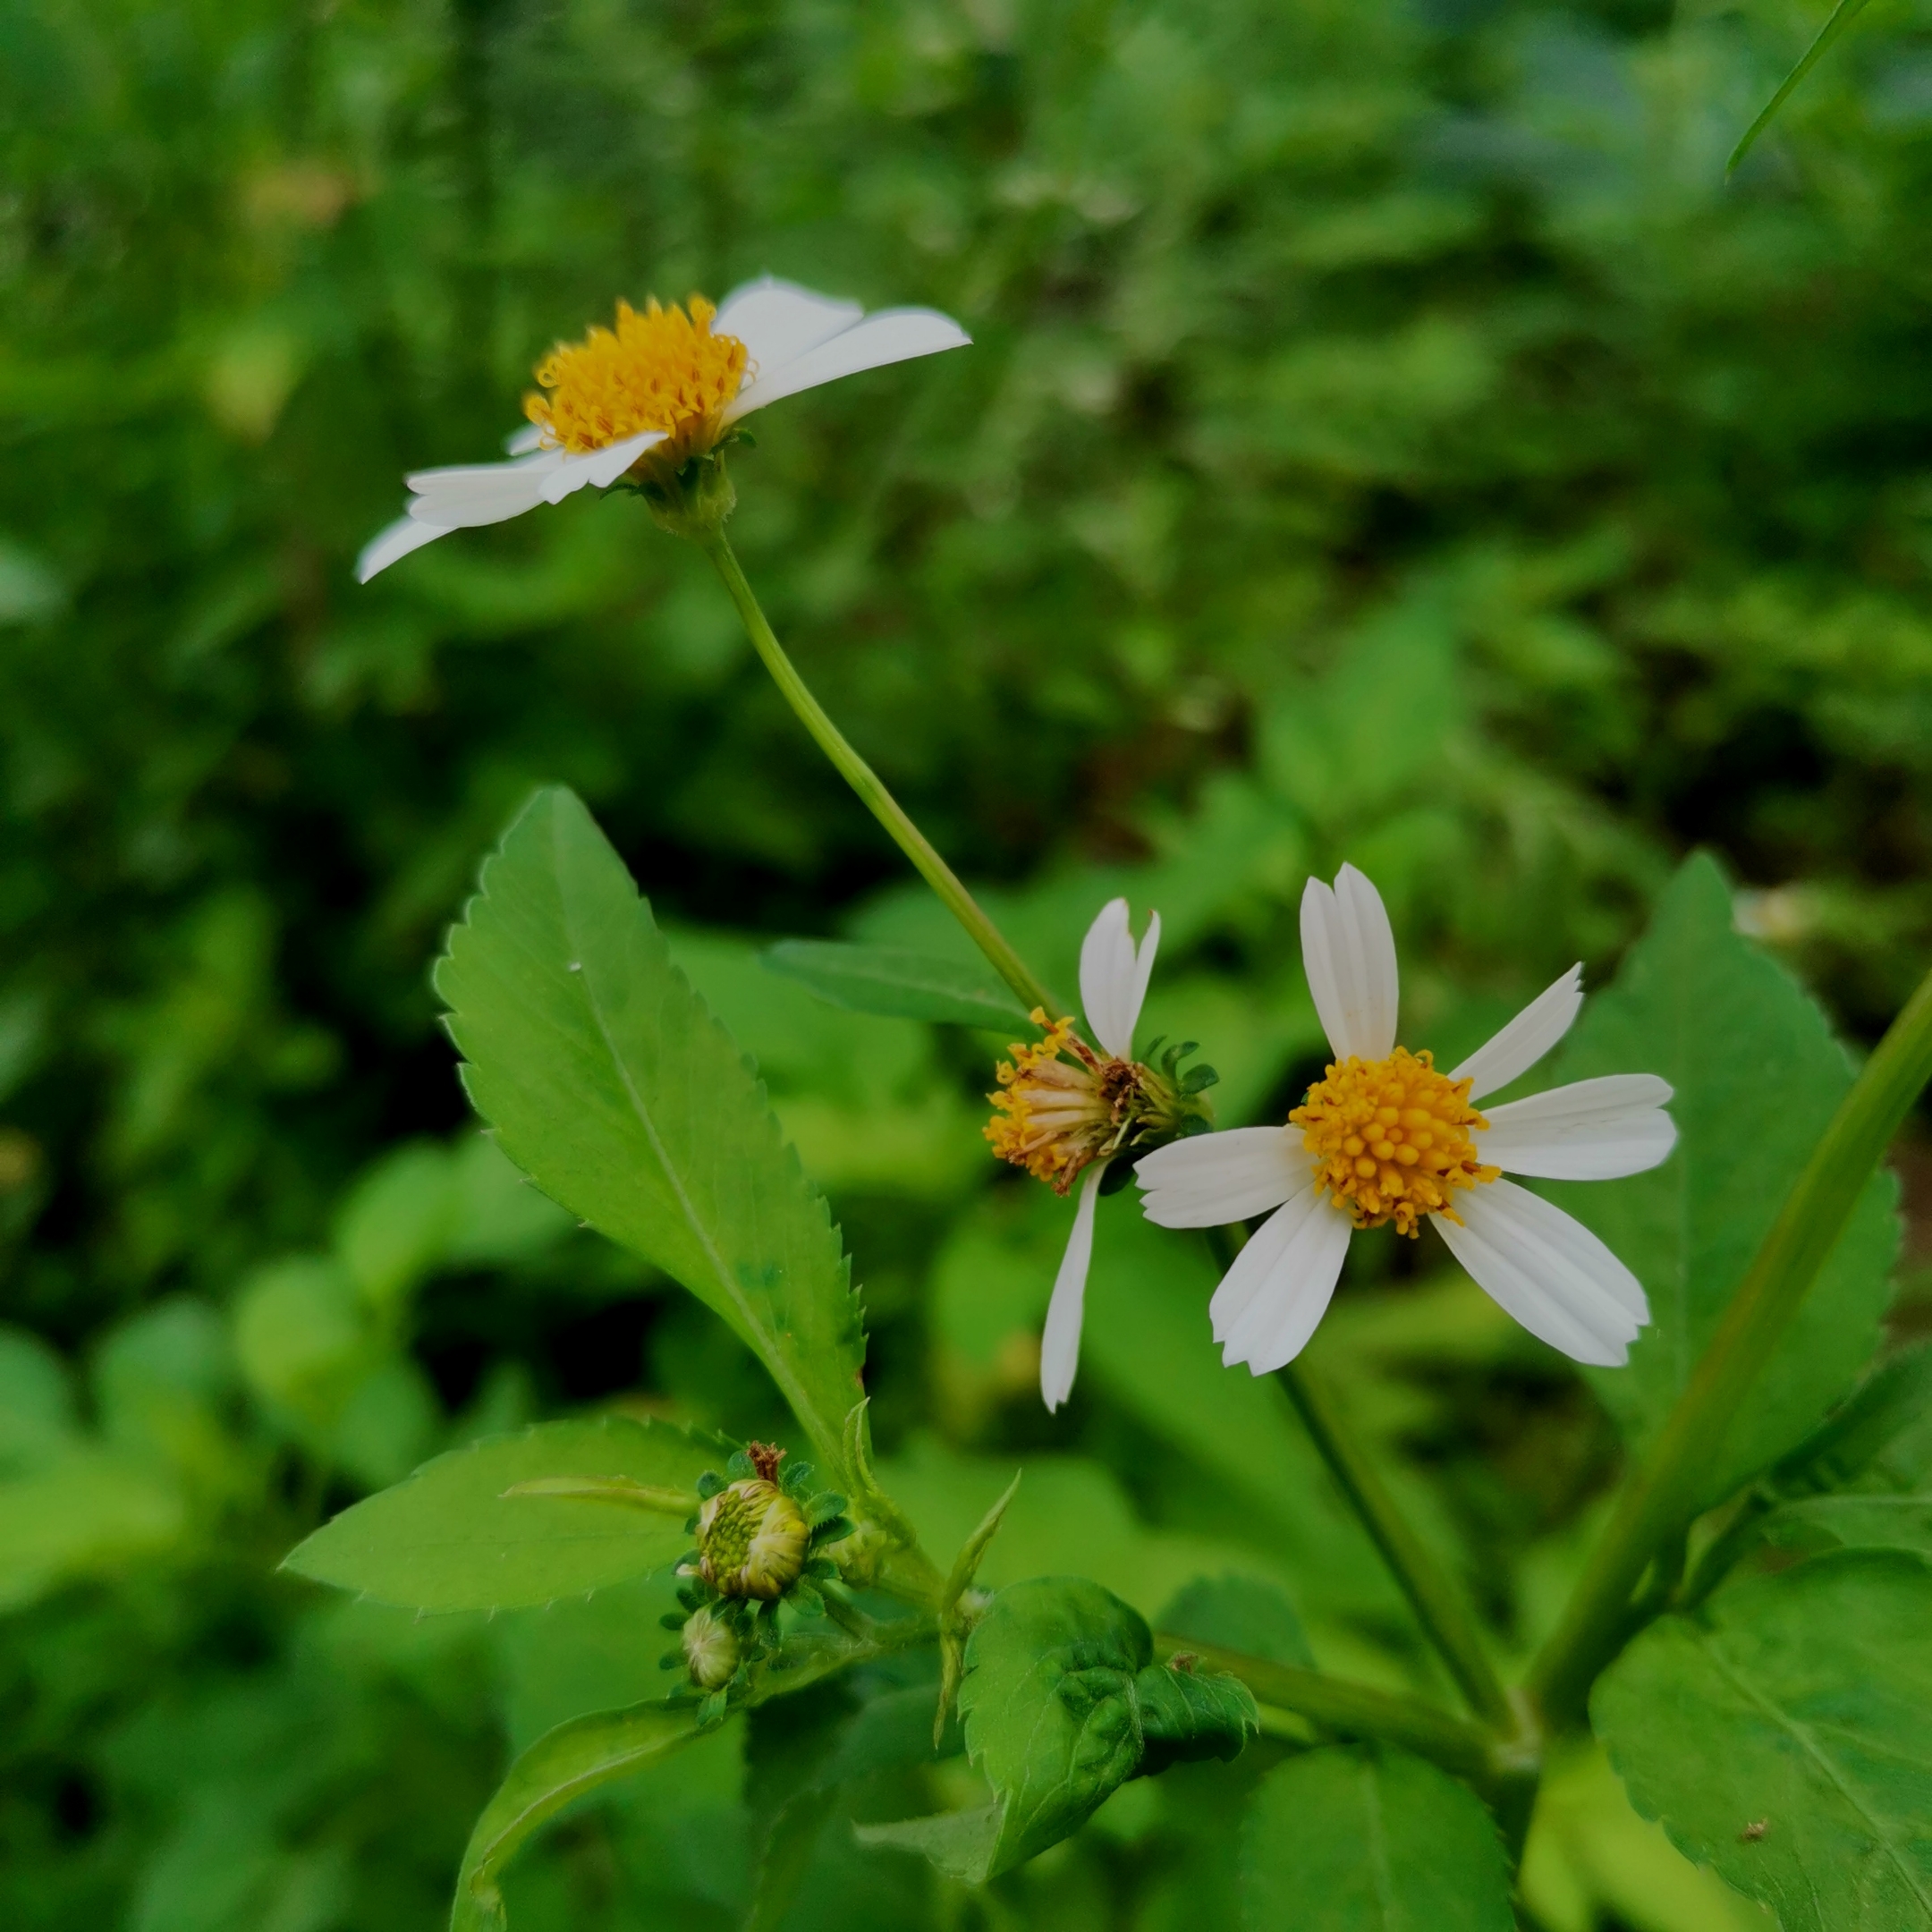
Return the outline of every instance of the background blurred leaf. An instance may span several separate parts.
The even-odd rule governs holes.
[[[1014,997],[987,978],[951,961],[898,948],[854,945],[828,941],[785,940],[769,949],[762,957],[768,970],[799,981],[834,1005],[893,1017],[997,1029],[1026,1024],[1026,1013]]]

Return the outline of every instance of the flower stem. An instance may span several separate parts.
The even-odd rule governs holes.
[[[1590,1683],[1623,1640],[1631,1596],[1647,1564],[1699,1512],[1699,1492],[1747,1394],[1788,1328],[1902,1120],[1932,1072],[1932,973],[1928,973],[1868,1060],[1814,1151],[1667,1419],[1648,1464],[1626,1488],[1560,1623],[1532,1667],[1528,1687],[1538,1707],[1555,1723],[1580,1716]]]
[[[1278,1373],[1310,1435],[1473,1711],[1496,1732],[1512,1735],[1519,1729],[1518,1716],[1489,1660],[1475,1621],[1459,1589],[1411,1528],[1360,1444],[1354,1439],[1322,1378],[1306,1361],[1296,1361]]]
[[[691,533],[716,567],[762,661],[789,704],[826,756],[969,934],[999,975],[1028,1008],[1055,1013],[1058,1010],[1050,992],[1028,967],[866,761],[846,740],[815,698],[778,641],[721,527]]]

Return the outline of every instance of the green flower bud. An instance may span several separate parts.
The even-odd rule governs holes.
[[[797,1580],[804,1565],[810,1530],[803,1508],[775,1483],[759,1477],[736,1481],[707,1502],[699,1516],[699,1572],[720,1595],[729,1597],[777,1598]]]
[[[686,1669],[693,1683],[705,1691],[714,1691],[727,1684],[736,1672],[740,1659],[739,1640],[728,1623],[709,1607],[701,1607],[692,1614],[682,1626],[682,1645]]]

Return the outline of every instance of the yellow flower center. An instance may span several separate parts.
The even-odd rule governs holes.
[[[1043,1039],[1032,1044],[1013,1043],[1013,1060],[996,1066],[999,1091],[987,1097],[996,1111],[983,1131],[996,1153],[1065,1194],[1079,1174],[1096,1158],[1114,1152],[1137,1119],[1143,1087],[1143,1070],[1136,1063],[1116,1059],[1103,1060],[1073,1034],[1071,1017],[1047,1025],[1044,1010],[1036,1009],[1030,1018],[1046,1030]]]
[[[1470,1080],[1453,1080],[1434,1069],[1432,1055],[1398,1047],[1385,1059],[1368,1063],[1352,1056],[1344,1063],[1332,1065],[1288,1118],[1301,1126],[1321,1185],[1360,1228],[1394,1222],[1402,1234],[1417,1237],[1419,1217],[1436,1212],[1461,1223],[1450,1201],[1453,1191],[1496,1181],[1502,1170],[1479,1164],[1469,1129],[1487,1127],[1483,1116],[1469,1104]]]
[[[672,442],[656,446],[651,455],[675,467],[716,443],[722,429],[721,412],[738,393],[747,368],[747,347],[736,338],[710,332],[715,306],[694,295],[687,311],[676,305],[664,308],[654,299],[641,314],[624,302],[618,303],[615,330],[593,326],[581,343],[557,345],[535,370],[535,378],[547,394],[531,393],[525,397],[525,415],[545,431],[545,445],[580,454],[597,450],[650,428],[663,431]]]

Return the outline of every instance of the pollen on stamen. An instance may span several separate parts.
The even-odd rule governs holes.
[[[1496,1181],[1502,1170],[1479,1162],[1469,1129],[1486,1129],[1487,1122],[1469,1103],[1470,1080],[1453,1080],[1435,1069],[1431,1054],[1398,1047],[1386,1058],[1367,1063],[1355,1056],[1332,1066],[1288,1118],[1301,1126],[1321,1186],[1360,1228],[1394,1222],[1399,1233],[1415,1239],[1422,1218],[1435,1212],[1460,1221],[1451,1200],[1455,1191]]]
[[[1040,1041],[1012,1044],[1013,1061],[1000,1063],[996,1070],[999,1090],[988,1097],[996,1112],[982,1131],[996,1154],[1065,1194],[1080,1174],[1097,1157],[1113,1150],[1133,1121],[1145,1072],[1131,1062],[1103,1059],[1077,1037],[1070,1017],[1048,1024],[1043,1009],[1036,1009],[1030,1017],[1045,1032]]]
[[[688,309],[651,301],[642,313],[620,301],[614,328],[592,327],[581,343],[557,345],[534,371],[541,391],[525,396],[525,414],[544,431],[545,446],[585,454],[651,428],[660,430],[671,440],[655,453],[675,463],[716,444],[722,431],[722,413],[741,388],[748,368],[746,345],[735,337],[713,333],[714,305],[693,295]]]

